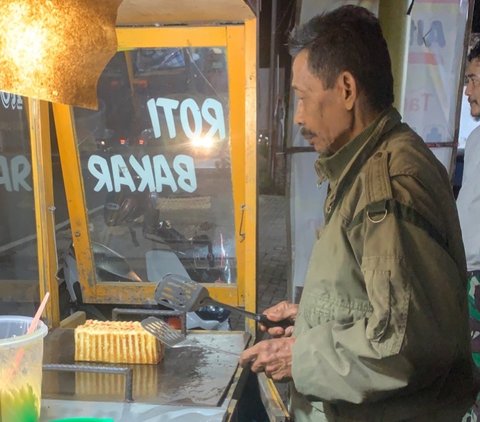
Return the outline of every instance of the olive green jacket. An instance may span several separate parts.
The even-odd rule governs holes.
[[[330,420],[380,421],[429,420],[431,415],[457,409],[460,414],[472,401],[471,361],[466,298],[466,264],[456,209],[447,173],[422,140],[404,123],[394,108],[386,111],[360,135],[331,156],[318,158],[315,167],[321,181],[328,178],[329,190],[325,204],[325,225],[314,244],[295,326],[292,368],[293,379],[292,410],[297,421],[321,420],[319,411],[323,403]]]

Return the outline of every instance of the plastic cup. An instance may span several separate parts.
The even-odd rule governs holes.
[[[49,330],[43,322],[39,321],[37,328],[33,333],[26,335],[27,330],[34,318],[21,316],[0,316],[0,422],[38,422],[40,414],[43,352],[43,340]]]

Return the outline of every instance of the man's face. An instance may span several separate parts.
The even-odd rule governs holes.
[[[468,98],[470,105],[471,110],[471,114],[475,119],[480,119],[480,59],[474,59],[470,62],[468,62],[465,74],[466,83],[465,88],[465,94]]]
[[[301,132],[303,136],[317,152],[324,154],[332,154],[349,141],[352,122],[350,113],[346,109],[344,105],[342,91],[337,81],[332,89],[325,89],[323,83],[318,77],[311,73],[308,67],[308,51],[302,50],[294,59],[292,70],[293,74],[292,85],[297,97],[297,106],[294,121],[302,127]]]

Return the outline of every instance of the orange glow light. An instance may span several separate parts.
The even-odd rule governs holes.
[[[90,108],[97,108],[96,90],[98,79],[105,66],[115,53],[117,48],[115,25],[120,0],[0,0],[0,86],[0,90],[38,99]]]

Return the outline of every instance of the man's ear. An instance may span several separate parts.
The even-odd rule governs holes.
[[[338,81],[340,89],[341,89],[342,97],[346,110],[350,111],[353,109],[354,105],[358,98],[358,87],[355,79],[353,75],[347,71],[343,71],[339,76]]]

